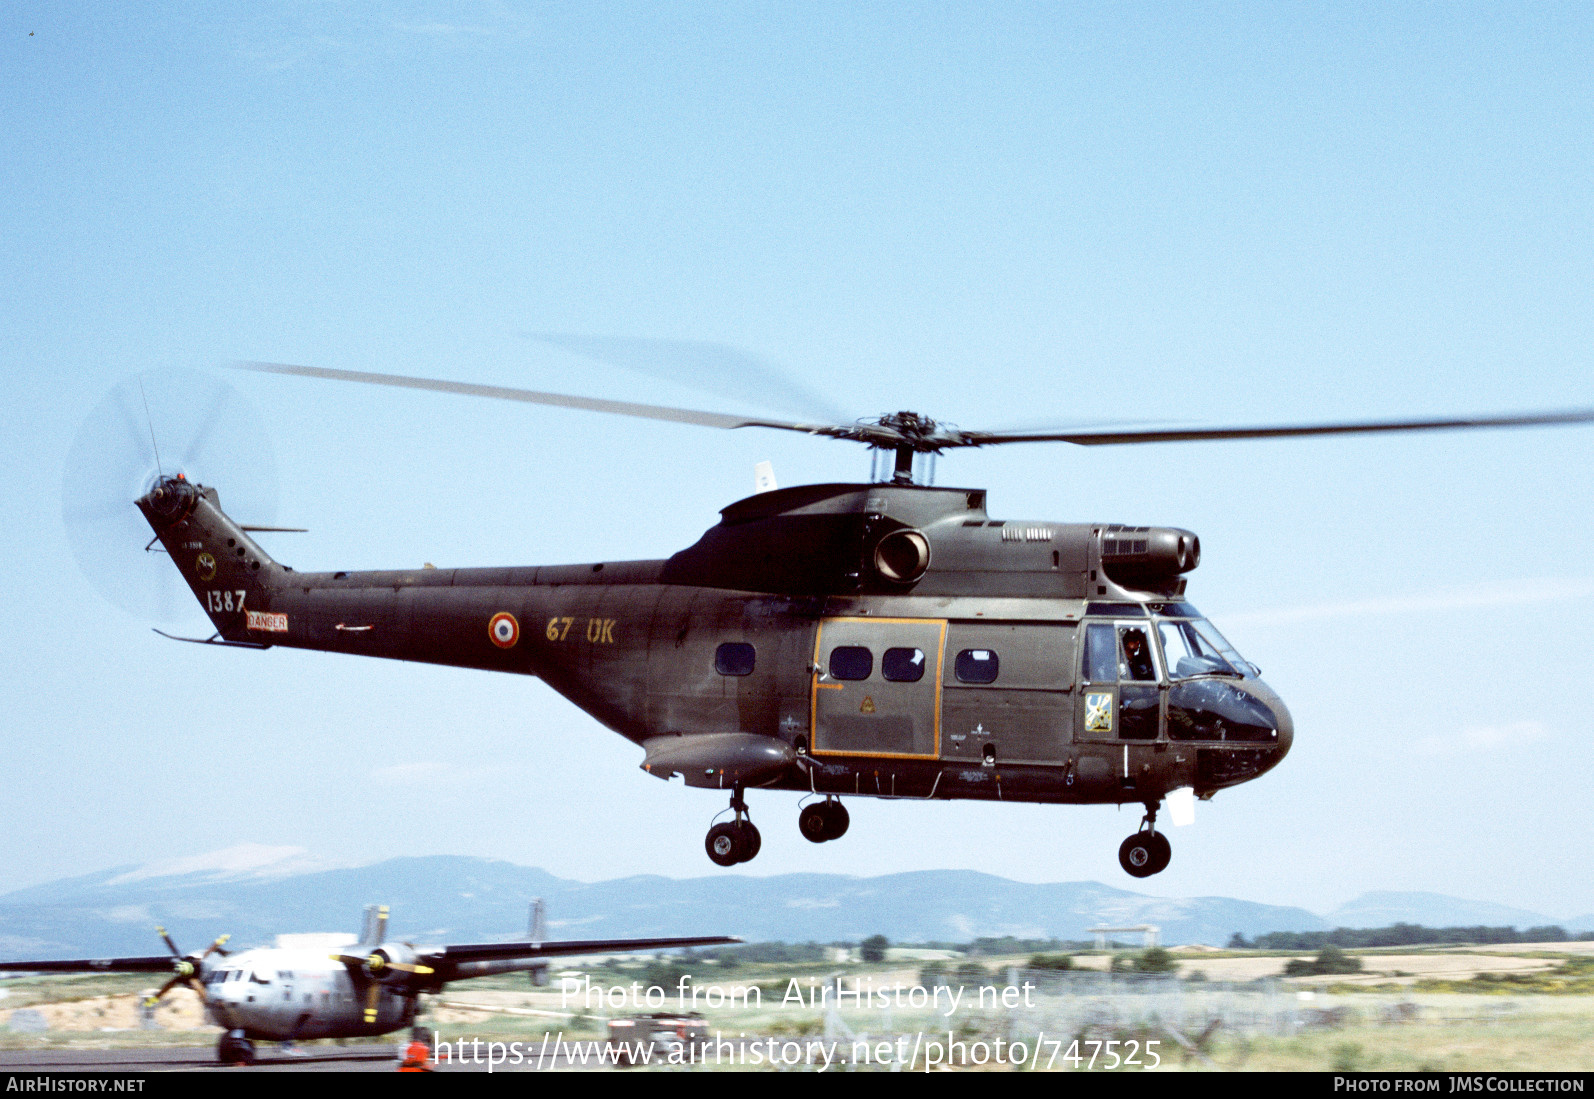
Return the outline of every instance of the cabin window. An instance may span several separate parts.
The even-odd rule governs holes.
[[[973,649],[960,651],[955,660],[955,674],[959,682],[974,684],[987,684],[996,681],[999,671],[999,657],[995,651],[987,649]]]
[[[872,652],[868,648],[860,646],[840,646],[832,650],[829,661],[829,674],[835,680],[854,681],[867,679],[873,671]]]
[[[750,643],[728,642],[720,645],[716,651],[715,667],[719,674],[726,676],[746,676],[754,671],[756,654],[754,647]]]
[[[926,664],[925,655],[919,648],[898,647],[887,649],[882,658],[882,675],[886,680],[894,682],[917,682],[922,679]]]

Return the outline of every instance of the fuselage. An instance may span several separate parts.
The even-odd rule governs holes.
[[[1294,727],[1281,700],[1184,598],[1185,576],[1200,554],[1194,535],[1176,529],[990,520],[983,491],[890,485],[819,485],[768,493],[734,504],[700,542],[668,559],[535,567],[298,573],[275,562],[222,512],[213,490],[176,487],[139,503],[224,639],[236,643],[289,646],[536,675],[613,731],[656,753],[734,733],[769,746],[759,767],[716,766],[714,752],[650,771],[704,786],[751,785],[839,794],[1087,803],[1156,802],[1169,790],[1188,785],[1202,796],[1264,773],[1288,752]]]
[[[409,1025],[416,1015],[417,999],[413,992],[382,987],[374,1021],[365,1021],[366,984],[359,987],[346,966],[331,959],[330,947],[314,948],[260,948],[206,961],[203,973],[211,1022],[230,1031],[239,1030],[248,1038],[280,1041],[382,1035]]]

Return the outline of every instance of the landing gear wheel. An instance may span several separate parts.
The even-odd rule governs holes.
[[[746,846],[740,830],[741,821],[723,823],[712,826],[706,837],[705,846],[710,859],[718,865],[726,867],[734,865],[742,860],[742,850]]]
[[[799,830],[804,837],[815,843],[820,843],[840,838],[847,830],[850,823],[850,814],[838,800],[828,797],[825,801],[808,805],[799,814]]]
[[[1162,838],[1155,833],[1142,831],[1129,836],[1121,845],[1119,851],[1119,859],[1124,870],[1133,877],[1140,878],[1148,877],[1162,869],[1156,863],[1161,849],[1155,840]],[[1164,839],[1162,846],[1167,846]]]
[[[807,805],[800,811],[798,825],[802,836],[815,844],[824,842],[832,838],[830,834],[830,815],[828,811],[829,802],[821,802]]]
[[[827,829],[825,839],[830,840],[838,839],[846,833],[850,824],[850,813],[838,799],[825,802],[823,806],[827,822]]]
[[[734,813],[734,820],[711,826],[705,841],[706,850],[712,861],[721,866],[728,866],[747,861],[756,856],[762,846],[760,833],[750,820],[741,784],[733,788],[729,809]]]
[[[759,830],[748,819],[737,822],[736,826],[739,830],[740,841],[744,852],[738,861],[745,862],[754,859],[761,849],[761,836]]]
[[[1149,837],[1153,848],[1152,874],[1160,873],[1168,866],[1171,859],[1171,845],[1167,838],[1160,833],[1152,832]]]
[[[224,1064],[252,1064],[255,1059],[254,1043],[247,1038],[230,1033],[222,1036],[218,1043],[217,1056],[219,1061]]]

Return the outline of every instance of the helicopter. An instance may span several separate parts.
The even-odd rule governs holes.
[[[249,1063],[255,1059],[255,1040],[274,1040],[289,1046],[299,1040],[380,1036],[414,1024],[422,993],[438,993],[449,981],[527,971],[535,984],[547,984],[548,958],[731,944],[742,941],[728,936],[544,941],[541,901],[532,906],[531,941],[427,946],[386,940],[387,906],[367,906],[361,937],[351,944],[346,937],[329,954],[327,944],[296,943],[228,953],[224,934],[201,952],[183,954],[164,928],[156,927],[170,954],[141,957],[0,963],[0,972],[80,973],[144,972],[173,974],[163,986],[143,1001],[150,1008],[175,987],[185,984],[197,993],[211,1022],[224,1029],[216,1054],[223,1063]],[[329,938],[301,935],[300,940]]]
[[[601,723],[641,747],[647,773],[729,793],[729,819],[710,826],[704,848],[717,866],[749,862],[762,846],[744,795],[750,788],[800,791],[799,832],[815,844],[839,839],[849,828],[848,797],[1144,806],[1141,824],[1118,848],[1122,869],[1140,879],[1167,868],[1172,846],[1155,825],[1165,800],[1177,824],[1195,802],[1267,773],[1290,752],[1295,725],[1283,700],[1186,597],[1188,574],[1201,563],[1200,537],[1180,527],[992,518],[984,489],[935,486],[933,460],[947,451],[1024,442],[1106,446],[1594,423],[1591,409],[1490,416],[1261,426],[968,431],[907,410],[849,423],[752,417],[411,376],[259,362],[236,365],[256,372],[473,396],[727,429],[766,428],[860,443],[873,452],[872,480],[778,488],[762,473],[762,491],[729,505],[699,541],[667,558],[548,566],[299,573],[271,558],[250,535],[255,530],[224,513],[217,489],[162,472],[135,503],[216,629],[203,643],[257,649],[288,646],[537,676]]]

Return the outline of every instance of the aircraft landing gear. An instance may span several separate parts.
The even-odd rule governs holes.
[[[1166,837],[1155,831],[1156,805],[1149,803],[1140,830],[1126,839],[1120,846],[1119,857],[1123,869],[1132,876],[1139,878],[1149,877],[1164,870],[1171,860],[1171,846]]]
[[[730,806],[735,815],[734,821],[719,823],[710,828],[705,841],[706,850],[712,861],[721,866],[730,866],[751,860],[757,855],[761,847],[761,835],[749,818],[742,787],[738,785],[734,788]]]
[[[850,823],[850,814],[838,799],[827,797],[824,801],[811,804],[802,809],[799,816],[799,830],[804,837],[814,843],[819,843],[837,839],[846,833]]]
[[[218,1042],[217,1055],[218,1061],[224,1064],[251,1064],[255,1059],[255,1048],[253,1042],[248,1039],[242,1030],[232,1030],[223,1035]]]

